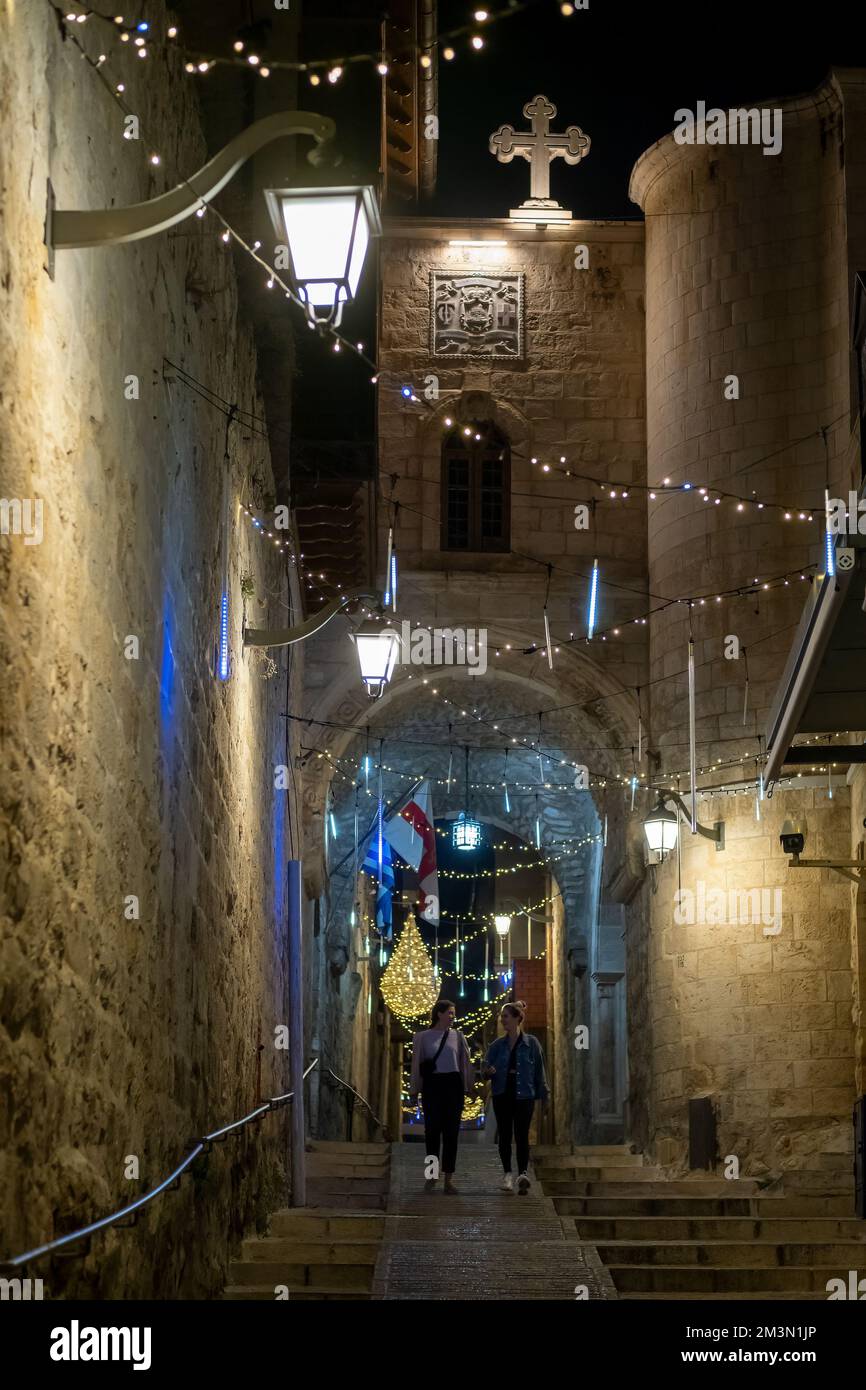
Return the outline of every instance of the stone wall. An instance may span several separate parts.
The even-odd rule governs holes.
[[[295,743],[280,712],[295,705],[300,662],[268,679],[242,648],[241,576],[252,576],[255,621],[270,611],[267,590],[285,600],[287,578],[237,506],[272,490],[267,447],[236,424],[226,433],[226,418],[162,372],[166,355],[227,399],[260,413],[252,336],[239,312],[232,259],[208,218],[133,245],[57,253],[55,279],[46,275],[43,223],[49,177],[61,209],[108,207],[150,198],[205,162],[194,88],[179,64],[138,63],[113,47],[105,75],[126,80],[126,102],[141,118],[142,141],[124,140],[121,113],[48,5],[32,4],[6,14],[0,71],[4,221],[0,346],[3,496],[43,500],[44,540],[30,547],[18,535],[0,537],[2,666],[2,1022],[0,1037],[3,1254],[15,1254],[118,1206],[172,1171],[194,1135],[247,1112],[256,1098],[256,1048],[262,1032],[262,1091],[287,1090],[287,1053],[273,1050],[274,1026],[285,1021],[284,860],[299,849],[293,793],[274,792],[274,765],[291,763]],[[229,1244],[285,1196],[287,1114],[214,1151],[175,1192],[157,1201],[137,1229],[98,1236],[88,1257],[44,1270],[49,1296],[203,1297],[220,1289]],[[231,678],[223,685],[212,675],[220,593],[223,498],[228,476]],[[89,50],[99,43],[90,24],[72,27]],[[123,1177],[129,1154],[140,1159],[140,1180]],[[139,399],[126,399],[125,377],[140,382]]]
[[[622,793],[614,772],[627,764],[636,737],[638,688],[646,684],[645,626],[636,620],[646,612],[646,495],[645,490],[643,228],[635,224],[581,222],[540,232],[503,219],[476,224],[415,219],[386,223],[381,265],[380,437],[382,474],[398,476],[394,494],[400,503],[397,543],[409,613],[418,622],[443,626],[472,624],[487,629],[495,709],[506,707],[511,686],[526,689],[530,709],[561,711],[544,717],[544,742],[589,767],[598,815],[618,821]],[[511,445],[511,553],[482,555],[440,551],[441,449],[446,417],[464,425],[489,418]],[[430,354],[430,271],[437,268],[459,273],[523,273],[525,302],[525,356],[521,362],[448,361]],[[592,1137],[591,1065],[571,1046],[573,1026],[590,1022],[594,985],[587,973],[594,912],[584,904],[556,928],[556,990],[548,1041],[558,1079],[557,1133],[586,1142]],[[589,575],[597,555],[601,574],[597,627],[604,640],[571,642],[585,632]],[[421,397],[433,374],[439,396],[419,407],[402,400],[396,387],[409,382]],[[545,660],[542,612],[546,596],[554,644],[560,641],[551,673]],[[504,240],[506,246],[489,250],[451,245],[481,236]],[[589,530],[575,527],[575,504],[595,502]],[[614,830],[605,874],[610,877],[620,849]],[[589,264],[579,269],[577,247],[585,246]],[[577,809],[557,797],[566,818]]]
[[[379,422],[381,474],[398,476],[393,495],[400,504],[397,545],[408,582],[416,572],[449,574],[461,606],[443,592],[436,618],[492,623],[506,615],[531,627],[539,648],[545,643],[541,615],[547,584],[546,562],[554,563],[548,607],[554,641],[585,630],[586,598],[593,557],[600,557],[601,577],[597,626],[600,632],[645,611],[646,497],[639,487],[624,502],[621,489],[645,480],[644,403],[643,228],[626,224],[579,222],[540,233],[503,220],[484,220],[483,234],[507,242],[489,252],[450,244],[479,235],[477,225],[414,219],[387,223],[382,248]],[[447,416],[462,424],[492,419],[511,444],[511,554],[467,554],[440,551],[441,445]],[[430,271],[439,268],[456,273],[523,274],[526,352],[521,362],[443,359],[432,355],[430,345]],[[644,631],[634,627],[591,654],[631,689],[642,682]],[[587,530],[575,527],[575,503],[597,502]],[[396,387],[412,384],[424,404],[406,403]],[[384,507],[380,515],[380,551],[382,555],[389,517]],[[588,267],[576,268],[576,247],[587,248]],[[464,592],[458,581],[468,570],[474,583]],[[433,376],[438,394],[428,399],[424,388]]]
[[[737,786],[755,777],[769,710],[806,595],[798,568],[821,560],[823,488],[845,488],[850,471],[850,283],[845,206],[857,207],[842,156],[842,97],[832,83],[809,97],[783,104],[783,152],[767,157],[757,146],[677,146],[669,135],[641,157],[632,176],[632,195],[647,217],[647,358],[648,480],[682,488],[649,503],[649,585],[659,599],[699,595],[693,607],[676,603],[655,614],[650,629],[652,747],[659,778],[685,792],[688,785],[687,645],[690,629],[695,639],[698,760],[704,786]],[[682,856],[659,869],[647,921],[648,939],[632,942],[633,953],[648,954],[652,1052],[648,1124],[649,1147],[662,1162],[686,1162],[688,1098],[709,1092],[717,1102],[721,1154],[736,1154],[747,1171],[845,1166],[854,1091],[850,895],[844,880],[828,871],[790,871],[778,841],[782,819],[805,811],[811,827],[810,854],[848,856],[849,800],[843,784],[830,802],[825,789],[805,781],[795,790],[778,789],[757,820],[753,793],[701,800],[700,823],[725,819],[726,848],[722,854],[681,827]],[[697,892],[699,881],[705,890],[782,892],[781,933],[758,921],[675,923],[673,895],[678,886]],[[745,597],[716,597],[739,587],[752,591]]]

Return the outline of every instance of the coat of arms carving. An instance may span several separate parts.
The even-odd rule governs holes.
[[[498,275],[466,274],[457,276],[448,271],[432,270],[430,290],[430,334],[432,355],[439,357],[486,359],[519,359],[524,356],[523,275],[518,273]]]

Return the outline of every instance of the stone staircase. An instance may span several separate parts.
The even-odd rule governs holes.
[[[346,1143],[313,1140],[307,1144],[307,1207],[278,1210],[270,1219],[268,1235],[243,1240],[240,1258],[230,1263],[229,1282],[223,1293],[224,1300],[275,1300],[278,1289],[286,1288],[290,1300],[369,1300],[371,1293],[374,1270],[384,1232],[391,1150],[385,1143]]]
[[[803,1174],[788,1193],[767,1192],[753,1179],[686,1178],[670,1180],[625,1146],[578,1146],[536,1149],[535,1170],[564,1225],[580,1243],[593,1246],[609,1272],[620,1299],[827,1300],[827,1280],[840,1277],[847,1283],[849,1269],[866,1276],[866,1224],[853,1216],[853,1196],[834,1179],[824,1182],[820,1173],[813,1174],[810,1191],[803,1191]]]

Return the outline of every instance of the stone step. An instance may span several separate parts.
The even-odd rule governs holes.
[[[314,1191],[317,1195],[326,1192],[358,1195],[371,1194],[381,1195],[387,1193],[389,1185],[388,1175],[368,1175],[360,1176],[337,1174],[315,1174],[307,1177],[307,1195]],[[323,1205],[320,1201],[317,1205]]]
[[[714,1180],[657,1181],[651,1174],[645,1181],[635,1181],[634,1174],[629,1173],[628,1178],[623,1180],[597,1179],[583,1179],[543,1181],[544,1195],[555,1197],[580,1196],[616,1197],[698,1197],[725,1198],[748,1197],[757,1194],[759,1190],[754,1180],[733,1180],[729,1182]]]
[[[738,1241],[764,1240],[799,1244],[814,1241],[821,1243],[839,1239],[863,1243],[866,1254],[866,1224],[852,1217],[814,1217],[766,1218],[723,1214],[716,1216],[691,1217],[623,1215],[618,1216],[584,1215],[574,1217],[574,1225],[580,1238],[597,1244],[609,1241]]]
[[[751,1292],[771,1300],[784,1293],[815,1292],[827,1298],[826,1283],[835,1273],[826,1268],[816,1269],[809,1267],[693,1267],[681,1265],[618,1265],[607,1266],[617,1291],[624,1293],[678,1293],[682,1298],[700,1294],[711,1295],[726,1294],[734,1297]],[[839,1277],[846,1277],[846,1271],[835,1271]]]
[[[853,1173],[849,1158],[844,1169],[840,1170],[786,1170],[782,1176],[781,1184],[786,1192],[803,1192],[821,1194],[850,1193],[853,1198],[855,1188]]]
[[[333,1159],[326,1155],[321,1156],[309,1155],[307,1163],[307,1179],[333,1177],[351,1179],[362,1179],[377,1178],[387,1180],[389,1172],[389,1165],[378,1160],[369,1163],[357,1162],[347,1162],[340,1159]]]
[[[741,1290],[705,1292],[659,1291],[644,1292],[620,1291],[618,1301],[635,1301],[642,1300],[663,1301],[747,1301],[776,1302],[799,1301],[827,1301],[828,1295],[826,1289],[809,1291],[745,1291]]]
[[[367,1242],[349,1237],[328,1237],[303,1239],[295,1236],[271,1236],[247,1238],[242,1242],[240,1263],[263,1261],[272,1264],[283,1262],[293,1265],[352,1265],[375,1264],[379,1246],[377,1241]]]
[[[629,1144],[612,1144],[608,1145],[600,1144],[598,1145],[572,1145],[570,1151],[576,1155],[614,1155],[621,1154],[642,1159],[643,1155],[635,1152]]]
[[[800,1266],[825,1269],[834,1274],[842,1270],[855,1269],[864,1262],[866,1247],[863,1242],[851,1241],[802,1242],[744,1241],[668,1241],[659,1243],[651,1240],[603,1242],[595,1245],[600,1258],[608,1266],[678,1266],[700,1269],[742,1269],[749,1268],[780,1269]]]
[[[313,1287],[345,1289],[371,1289],[375,1264],[375,1253],[371,1262],[353,1264],[345,1263],[307,1263],[295,1260],[233,1260],[229,1267],[229,1286],[244,1285],[269,1286],[273,1298],[273,1288],[284,1284],[289,1290]]]
[[[560,1170],[591,1168],[634,1168],[643,1169],[643,1155],[626,1152],[602,1152],[598,1150],[589,1150],[574,1154],[551,1154],[541,1158],[536,1148],[534,1155],[536,1169],[553,1173]],[[659,1173],[659,1169],[647,1170]]]
[[[384,1233],[384,1216],[378,1213],[356,1214],[339,1209],[322,1207],[285,1209],[273,1213],[270,1219],[269,1232],[270,1236],[310,1239],[329,1237],[379,1240]]]
[[[374,1141],[364,1142],[354,1142],[313,1139],[307,1141],[305,1148],[307,1153],[327,1153],[333,1155],[355,1154],[366,1155],[372,1155],[387,1159],[390,1155],[390,1148],[388,1144]]]
[[[559,1216],[618,1217],[666,1217],[683,1218],[724,1217],[797,1218],[813,1219],[826,1217],[849,1218],[853,1217],[853,1203],[844,1197],[759,1196],[707,1198],[703,1197],[628,1197],[616,1196],[555,1196],[553,1205]]]
[[[321,1208],[366,1214],[376,1211],[385,1212],[387,1205],[387,1185],[384,1191],[376,1193],[354,1191],[350,1188],[339,1191],[334,1190],[335,1179],[325,1180],[321,1189],[313,1188],[308,1181],[307,1188],[308,1208],[314,1210]]]
[[[755,1198],[648,1197],[555,1196],[554,1208],[561,1217],[650,1217],[699,1217],[750,1216]]]
[[[336,1288],[309,1286],[299,1286],[295,1288],[289,1286],[289,1302],[318,1300],[325,1301],[348,1301],[369,1300],[372,1292],[368,1289]],[[276,1301],[273,1286],[249,1284],[229,1286],[223,1291],[223,1301]]]
[[[544,1144],[534,1145],[532,1150],[534,1158],[544,1158],[550,1155],[555,1156],[583,1156],[604,1158],[625,1155],[629,1157],[642,1159],[642,1155],[634,1153],[630,1145],[623,1144],[577,1145],[567,1143],[559,1144]]]
[[[538,1180],[544,1184],[546,1189],[565,1183],[576,1182],[614,1183],[619,1184],[654,1183],[661,1184],[666,1182],[662,1170],[628,1165],[606,1166],[602,1167],[573,1163],[567,1168],[551,1168],[541,1164],[534,1164]]]

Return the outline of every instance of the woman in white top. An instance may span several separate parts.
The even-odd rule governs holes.
[[[426,1157],[435,1157],[438,1171],[441,1147],[441,1168],[444,1178],[444,1192],[451,1194],[458,1191],[453,1182],[460,1125],[465,1095],[472,1087],[474,1076],[467,1043],[462,1033],[452,1027],[457,1013],[454,1004],[450,1000],[440,999],[432,1008],[432,1027],[414,1035],[412,1049],[411,1095],[416,1096],[420,1089],[425,1121]],[[436,1184],[436,1176],[429,1176],[425,1182],[425,1191],[432,1191]]]

